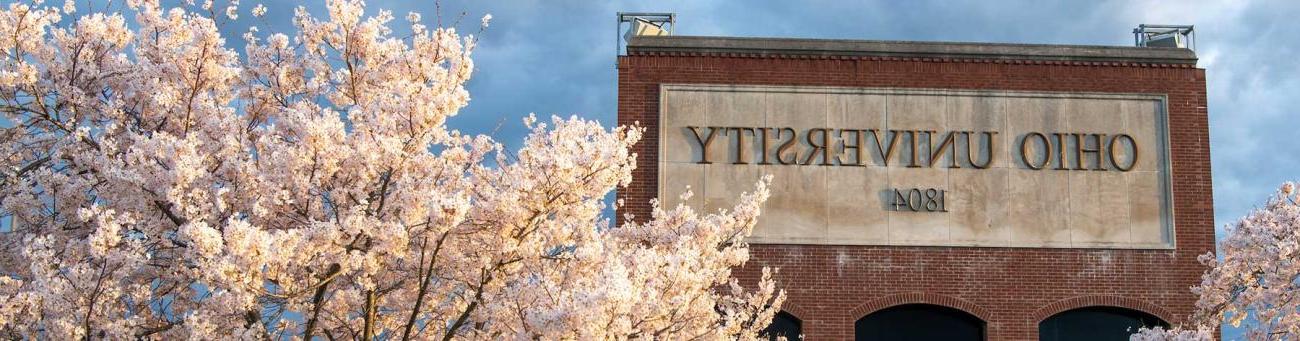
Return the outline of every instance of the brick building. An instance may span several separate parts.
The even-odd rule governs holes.
[[[700,209],[721,209],[764,174],[773,174],[772,194],[751,242],[753,259],[737,274],[752,282],[763,266],[779,268],[778,280],[789,296],[773,328],[812,340],[907,339],[1068,340],[1122,338],[1132,326],[1179,324],[1192,312],[1195,297],[1188,291],[1204,271],[1196,257],[1214,249],[1214,239],[1205,78],[1192,50],[1175,48],[908,42],[661,36],[632,37],[618,63],[618,123],[646,126],[633,185],[618,194],[628,205],[624,212],[648,217],[648,201],[659,196],[670,202],[689,185],[696,195],[688,203]]]

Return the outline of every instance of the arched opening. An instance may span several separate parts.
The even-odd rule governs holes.
[[[765,328],[760,335],[768,340],[776,340],[780,337],[784,337],[787,340],[792,341],[799,340],[802,333],[802,327],[801,320],[783,310],[774,315],[772,322]]]
[[[1069,310],[1055,314],[1039,323],[1039,339],[1043,341],[1106,340],[1128,340],[1132,334],[1142,327],[1153,327],[1157,326],[1168,328],[1169,324],[1158,317],[1141,311],[1126,308],[1103,306],[1094,306]]]
[[[979,318],[964,311],[948,307],[926,304],[906,304],[883,309],[870,314],[856,321],[855,326],[855,338],[859,341],[927,340],[980,341],[985,339],[985,322]]]

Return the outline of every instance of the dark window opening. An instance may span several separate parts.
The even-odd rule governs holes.
[[[892,307],[872,313],[855,322],[855,336],[858,341],[872,340],[877,341],[910,340],[926,340],[981,341],[985,339],[985,322],[975,316],[960,310],[943,306],[924,304],[906,304]]]
[[[801,321],[794,316],[784,311],[781,311],[774,315],[772,322],[761,333],[762,338],[769,340],[776,340],[780,337],[785,337],[786,340],[792,341],[799,340],[802,333]]]
[[[1135,333],[1140,327],[1169,327],[1168,323],[1151,314],[1131,309],[1115,307],[1096,306],[1074,309],[1059,313],[1048,318],[1039,323],[1039,339],[1046,341],[1082,341],[1129,340],[1131,334]]]

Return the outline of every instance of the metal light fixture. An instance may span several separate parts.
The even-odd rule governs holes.
[[[1141,47],[1156,47],[1183,48],[1194,49],[1195,45],[1194,32],[1194,27],[1191,25],[1160,25],[1142,24],[1133,30],[1135,41],[1135,45]]]
[[[616,45],[616,55],[621,55],[623,52],[623,46],[624,42],[634,36],[660,36],[671,35],[675,27],[675,13],[655,13],[633,12],[617,12],[617,27],[616,31],[618,38]],[[629,24],[629,28],[624,32],[624,23]]]

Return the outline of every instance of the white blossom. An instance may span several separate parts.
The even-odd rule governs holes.
[[[474,72],[473,41],[450,28],[418,29],[410,38],[391,36],[388,10],[366,18],[362,1],[328,0],[324,19],[298,8],[292,21],[296,31],[256,37],[249,28],[243,52],[227,48],[206,0],[200,14],[143,0],[129,0],[129,13],[85,13],[64,22],[53,8],[14,2],[0,12],[0,83],[0,112],[10,124],[0,128],[0,210],[13,215],[17,228],[0,233],[0,334],[11,339],[270,339],[351,338],[429,339],[449,336],[462,339],[755,339],[785,298],[766,270],[761,280],[741,286],[730,274],[750,258],[745,241],[768,194],[766,178],[728,211],[699,213],[688,207],[654,208],[650,217],[613,226],[603,215],[607,193],[630,183],[642,127],[606,127],[580,118],[527,119],[530,131],[522,147],[511,151],[490,137],[464,134],[445,125],[471,100],[465,85]],[[224,14],[233,21],[238,2],[232,1]]]

